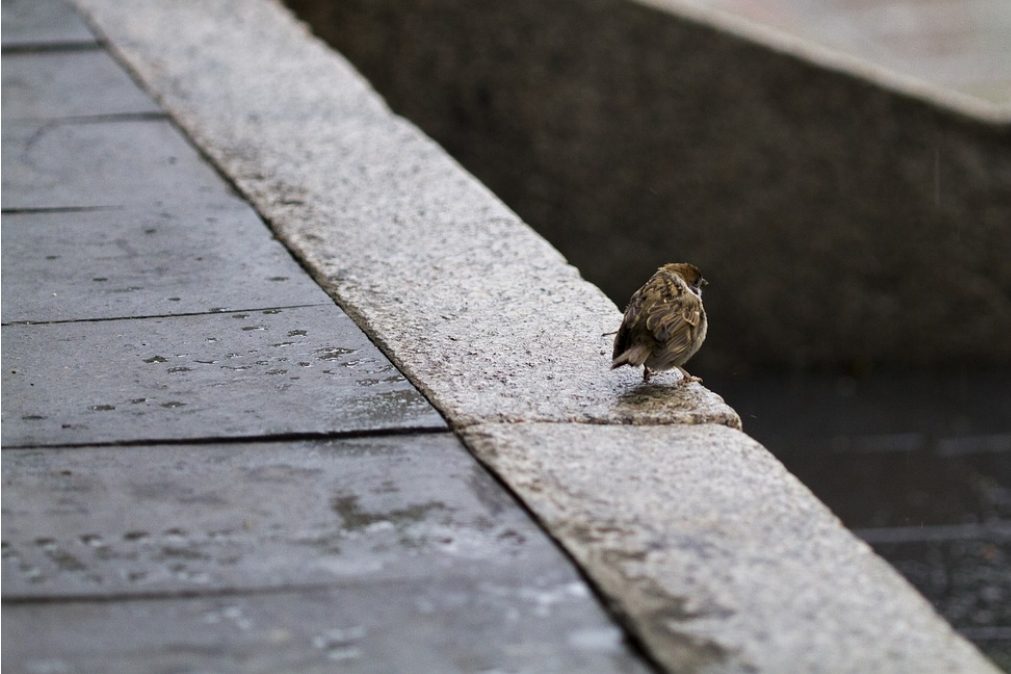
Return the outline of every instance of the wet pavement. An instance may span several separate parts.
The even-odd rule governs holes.
[[[272,237],[270,231],[60,1],[4,2],[3,249],[3,667],[12,672],[233,671],[237,672],[410,671],[650,672],[603,609],[577,570],[505,489],[474,461],[435,410]]]
[[[837,375],[801,376],[776,375],[732,377],[706,374],[706,383],[720,391],[742,416],[745,431],[763,443],[859,536],[894,566],[961,632],[1005,670],[1011,671],[1011,397],[1011,371],[1004,369],[941,368],[934,370],[875,372],[861,378]]]

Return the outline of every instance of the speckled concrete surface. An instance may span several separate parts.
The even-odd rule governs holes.
[[[608,371],[609,332],[621,317],[616,307],[527,226],[410,124],[393,116],[357,74],[270,0],[160,3],[149,0],[78,0],[124,59],[202,148],[250,199],[326,288],[441,411],[471,446],[516,491],[577,559],[614,609],[669,671],[747,672],[892,671],[993,671],[900,578],[849,533],[761,447],[726,426],[739,426],[739,418],[718,396],[697,385],[674,390],[672,374],[646,388],[632,371]]]

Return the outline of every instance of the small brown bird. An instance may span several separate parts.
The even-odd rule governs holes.
[[[612,369],[625,365],[644,366],[643,381],[648,383],[654,371],[676,368],[683,374],[682,384],[701,381],[698,377],[690,375],[682,366],[699,350],[707,335],[707,320],[701,297],[701,290],[707,283],[698,268],[688,263],[669,263],[660,267],[654,275],[632,295],[614,341]]]

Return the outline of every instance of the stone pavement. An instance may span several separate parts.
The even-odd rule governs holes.
[[[3,638],[3,668],[9,672],[345,672],[412,671],[647,672],[651,668],[625,640],[572,564],[501,485],[469,455],[438,413],[276,241],[259,217],[208,164],[66,4],[56,0],[22,0],[3,4]]]

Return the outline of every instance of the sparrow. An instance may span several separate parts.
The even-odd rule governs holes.
[[[612,359],[612,368],[644,365],[643,382],[649,382],[653,372],[677,368],[683,375],[681,385],[702,380],[689,374],[682,366],[699,350],[707,335],[707,319],[702,300],[702,289],[707,283],[696,266],[684,262],[665,264],[658,269],[648,281],[631,296],[621,325],[615,337]]]

